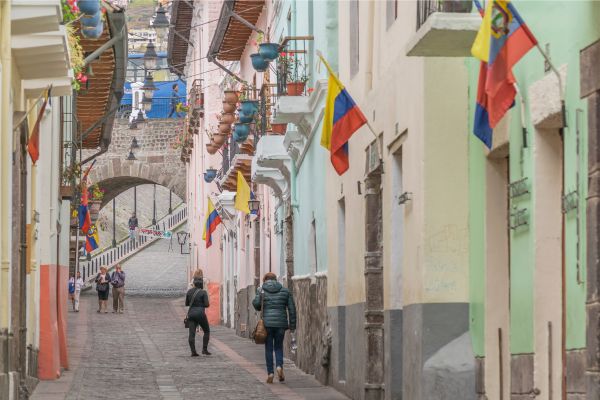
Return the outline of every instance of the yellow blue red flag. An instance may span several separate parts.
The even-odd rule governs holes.
[[[514,103],[516,92],[514,85],[516,81],[512,73],[512,67],[533,47],[537,45],[537,41],[523,20],[510,0],[488,0],[480,29],[472,46],[472,55],[481,61],[474,126],[474,134],[485,143],[488,148],[492,148],[492,137],[493,129]]]
[[[319,54],[322,61],[327,68],[329,74],[328,89],[323,120],[323,127],[321,139],[321,145],[330,151],[330,159],[335,170],[340,176],[349,169],[348,142],[351,136],[362,126],[367,123],[367,119],[351,97],[343,85],[334,73],[325,59]]]
[[[214,206],[210,198],[208,198],[207,216],[204,225],[203,240],[205,240],[206,248],[209,248],[212,244],[212,234],[216,229],[218,225],[222,222],[221,218]]]
[[[99,239],[97,229],[95,225],[92,225],[86,234],[86,244],[85,248],[87,253],[91,253],[91,252],[99,247]]]

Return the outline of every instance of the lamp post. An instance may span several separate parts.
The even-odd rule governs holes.
[[[254,198],[254,199],[249,200],[248,203],[249,209],[251,213],[255,213],[259,211],[260,205],[260,201]]]
[[[140,108],[138,111],[136,118],[136,123],[141,125],[142,124],[146,121],[145,120],[142,109]]]
[[[146,70],[152,70],[156,69],[158,61],[158,56],[155,49],[154,43],[150,40],[146,47],[146,50],[143,57],[144,62],[144,66]]]
[[[129,153],[126,159],[129,161],[133,161],[137,160],[137,159],[134,154],[131,148],[130,147]]]
[[[166,11],[162,5],[163,4],[159,4],[159,6],[156,11],[156,13],[153,20],[152,19],[151,27],[155,29],[157,33],[157,35],[164,36],[164,35],[170,26],[170,23],[166,16]]]
[[[154,83],[154,80],[152,74],[148,72],[146,75],[143,86],[139,89],[144,91],[144,96],[150,99],[152,99],[154,94],[154,91],[158,90],[158,89]]]
[[[144,92],[142,102],[141,100],[142,107],[145,112],[149,112],[151,110],[152,106],[152,98],[147,97],[146,92],[145,94]]]
[[[154,184],[153,187],[153,214],[152,225],[156,225],[156,184]]]
[[[134,186],[134,204],[133,211],[136,215],[137,217],[137,186]]]
[[[172,214],[172,192],[170,189],[169,194],[169,214]]]
[[[140,145],[139,145],[137,140],[135,136],[134,136],[132,140],[131,147],[131,149],[139,149],[140,147]]]
[[[113,231],[112,246],[113,248],[116,247],[116,202],[116,197],[112,199],[113,213]]]

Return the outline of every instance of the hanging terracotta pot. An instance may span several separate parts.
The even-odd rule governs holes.
[[[300,96],[303,94],[305,86],[305,82],[289,82],[291,83],[287,83],[287,95],[290,96]]]
[[[232,128],[231,124],[221,122],[219,125],[219,132],[223,134],[228,134],[230,133]]]
[[[238,92],[232,90],[228,90],[224,92],[224,102],[228,103],[229,104],[237,104],[239,97]]]
[[[230,104],[224,101],[223,102],[223,112],[226,113],[234,113],[236,109],[236,105],[234,104]]]
[[[207,152],[212,155],[216,153],[218,151],[219,147],[217,147],[211,142],[212,143],[207,143],[206,146]]]
[[[224,113],[221,115],[220,122],[222,123],[226,123],[231,124],[235,122],[235,115],[232,113]]]
[[[220,146],[221,146],[226,142],[228,135],[220,134],[214,134],[212,138],[212,141],[216,144]]]

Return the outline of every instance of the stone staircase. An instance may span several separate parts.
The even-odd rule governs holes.
[[[110,270],[118,263],[122,262],[137,254],[158,240],[166,241],[166,239],[152,238],[145,236],[138,235],[135,241],[126,237],[119,241],[115,247],[109,246],[94,254],[89,260],[84,257],[80,257],[78,268],[87,286],[89,286],[98,272],[101,266],[105,266]],[[147,227],[146,228],[164,231],[165,230],[175,231],[187,223],[188,210],[186,204],[182,204],[155,224]],[[173,248],[179,251],[179,245],[175,234],[172,240]]]

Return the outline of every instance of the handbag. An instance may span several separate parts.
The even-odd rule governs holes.
[[[266,343],[267,336],[267,332],[266,328],[264,324],[263,316],[264,306],[264,294],[261,294],[261,310],[260,317],[255,328],[252,333],[252,338],[256,344],[262,344]]]
[[[195,298],[199,290],[197,288],[193,295],[188,308],[188,312],[189,314],[189,310],[193,304]],[[184,326],[185,328],[189,328],[189,322],[187,314],[186,317],[184,319]]]

